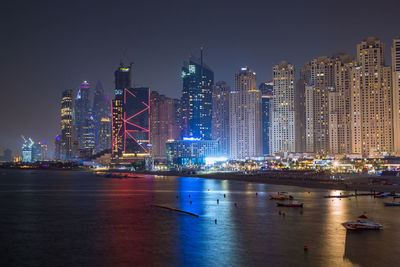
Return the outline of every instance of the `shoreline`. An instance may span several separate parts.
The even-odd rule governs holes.
[[[304,188],[317,188],[330,190],[357,191],[373,192],[374,189],[376,193],[381,192],[400,192],[400,178],[394,177],[367,176],[357,175],[352,175],[347,179],[343,181],[333,180],[326,176],[311,175],[311,176],[298,174],[285,176],[280,173],[250,174],[226,173],[200,174],[184,174],[160,172],[154,173],[145,173],[154,175],[167,176],[189,177],[198,178],[247,182],[256,183],[303,187]],[[397,180],[399,183],[395,185],[370,184],[371,179]]]

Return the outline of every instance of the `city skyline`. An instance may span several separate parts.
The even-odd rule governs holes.
[[[52,143],[58,128],[58,119],[54,116],[58,111],[58,103],[49,101],[57,98],[63,90],[79,87],[82,80],[102,81],[107,95],[112,96],[113,71],[125,49],[128,61],[133,60],[135,70],[134,87],[147,86],[171,98],[177,98],[181,90],[180,72],[181,62],[191,53],[196,53],[200,46],[204,44],[208,64],[214,68],[215,80],[224,80],[233,85],[232,73],[241,67],[248,65],[257,72],[259,81],[268,81],[272,79],[271,67],[282,60],[289,60],[297,69],[305,62],[318,56],[329,55],[338,49],[355,56],[354,44],[371,35],[377,37],[388,45],[398,34],[396,16],[390,13],[392,1],[384,1],[375,7],[376,19],[371,20],[361,17],[368,9],[368,2],[353,1],[344,8],[341,1],[321,12],[315,12],[323,7],[323,3],[311,2],[302,3],[294,2],[288,4],[259,1],[250,1],[244,8],[236,1],[214,3],[206,0],[202,6],[187,2],[163,3],[155,6],[150,3],[119,3],[108,5],[101,1],[80,3],[31,3],[22,1],[17,3],[9,3],[5,8],[5,14],[2,18],[5,36],[3,55],[0,70],[5,74],[2,83],[3,97],[1,101],[0,123],[7,126],[0,136],[0,148],[10,147],[14,151],[20,147],[20,141],[15,138],[21,134]],[[44,107],[28,109],[30,101],[45,101],[50,103]],[[243,43],[236,35],[243,29],[250,32]],[[209,19],[203,24],[197,22],[206,12]],[[313,14],[313,20],[302,19],[304,14]],[[332,18],[338,13],[342,19],[336,21],[324,18]],[[85,23],[80,27],[80,22],[75,17],[85,17]],[[17,78],[22,68],[26,70],[22,79]],[[5,114],[12,108],[16,109],[12,117]],[[178,6],[189,12],[173,12]],[[281,23],[277,22],[284,13],[288,17]],[[22,91],[24,98],[17,96],[16,91]],[[363,27],[358,26],[363,20]],[[317,26],[314,21],[320,21]]]

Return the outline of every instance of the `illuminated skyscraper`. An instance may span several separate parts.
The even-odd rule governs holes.
[[[112,116],[112,156],[121,156],[123,151],[124,127],[124,89],[131,87],[131,74],[132,64],[125,66],[121,63],[120,67],[115,71],[115,97],[112,101],[112,106],[111,110]]]
[[[73,90],[66,90],[62,93],[61,104],[61,150],[60,148],[61,160],[67,161],[71,159],[73,155]]]
[[[55,145],[54,156],[54,160],[61,160],[61,136],[59,135],[57,135],[55,139]]]
[[[96,85],[94,96],[92,114],[94,120],[95,132],[95,152],[97,153],[111,148],[111,104],[108,98],[104,93],[104,91],[100,81],[98,81]]]
[[[90,117],[86,119],[83,128],[82,139],[83,137],[83,146],[81,149],[81,155],[85,158],[90,158],[93,154],[95,147],[95,122],[93,116],[90,116]]]
[[[212,139],[219,141],[220,150],[221,156],[228,157],[229,155],[229,95],[231,90],[229,85],[223,81],[219,81],[213,86],[212,97]]]
[[[90,86],[87,81],[83,81],[75,99],[74,114],[74,137],[77,142],[78,140],[79,149],[84,149],[84,129],[87,119],[89,118],[90,106],[89,96],[90,92]]]
[[[357,66],[351,69],[351,98],[352,146],[353,153],[358,153],[366,157],[371,157],[385,155],[393,151],[393,109],[392,68],[385,65],[385,46],[383,42],[373,37],[369,37],[357,45]]]
[[[262,156],[262,130],[261,91],[257,88],[256,79],[256,73],[248,68],[246,67],[235,73],[235,89],[230,93],[229,102],[230,144],[230,156],[234,159],[244,159],[254,157]]]
[[[183,86],[181,103],[182,107],[182,133],[183,137],[192,137],[204,139],[211,139],[212,102],[212,88],[214,81],[214,73],[203,61],[203,49],[201,49],[201,56],[199,60],[192,56],[189,58],[189,62],[185,62],[182,68],[182,74]]]
[[[392,59],[393,93],[393,118],[394,136],[393,134],[394,140],[394,151],[398,154],[400,154],[400,37],[393,40],[392,49]]]
[[[23,140],[22,151],[22,162],[27,163],[31,163],[34,161],[33,156],[33,147],[34,143],[32,139],[31,138],[25,139],[22,135]]]
[[[261,91],[262,97],[262,135],[263,151],[263,155],[269,155],[270,153],[270,140],[271,124],[272,114],[271,110],[273,98],[273,83],[272,81],[270,82],[265,82],[260,84],[259,89]]]
[[[124,112],[123,119],[123,154],[130,154],[136,156],[149,156],[150,154],[150,89],[145,87],[135,88],[124,89],[124,97],[123,108]]]
[[[151,135],[151,143],[152,155],[156,158],[166,158],[166,142],[169,140],[176,140],[180,138],[180,133],[178,125],[176,113],[178,104],[178,100],[169,98],[163,95],[160,95],[157,91],[152,91],[150,97],[151,114],[150,115],[151,127],[150,131]]]
[[[287,62],[282,62],[273,67],[273,73],[274,95],[272,109],[272,129],[271,154],[277,153],[296,152],[295,138],[296,136],[295,129],[295,117],[296,119],[295,110],[295,67]]]

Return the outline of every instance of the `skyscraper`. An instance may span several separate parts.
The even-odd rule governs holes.
[[[112,101],[112,106],[111,110],[112,114],[112,153],[113,157],[122,155],[123,148],[124,128],[124,116],[123,118],[124,110],[124,88],[131,88],[131,74],[132,64],[125,66],[121,63],[119,68],[114,72],[115,78],[115,97]]]
[[[393,40],[392,49],[392,66],[393,88],[393,125],[394,129],[393,133],[394,143],[394,151],[398,154],[400,154],[400,37]]]
[[[221,156],[229,157],[229,95],[231,90],[229,85],[224,81],[219,81],[213,86],[212,95],[212,139],[219,141],[220,149]]]
[[[230,156],[234,159],[243,159],[260,156],[262,155],[262,127],[261,122],[262,118],[261,109],[261,91],[257,88],[256,79],[256,73],[247,67],[246,67],[235,73],[235,89],[230,93],[229,102],[230,143]]]
[[[86,121],[89,117],[90,107],[90,103],[89,99],[90,93],[90,86],[87,81],[83,81],[75,99],[74,114],[74,137],[77,142],[78,140],[79,149],[84,149],[84,129]]]
[[[67,161],[71,159],[73,155],[73,97],[73,90],[66,90],[62,92],[61,105],[61,150],[60,148],[61,160]]]
[[[85,158],[89,158],[93,155],[95,147],[95,123],[94,119],[92,115],[90,115],[90,117],[85,120],[85,123],[83,127],[82,137],[83,141],[83,146],[81,149],[81,155]]]
[[[93,103],[92,115],[94,120],[95,132],[95,152],[97,153],[111,148],[111,104],[108,98],[104,93],[102,85],[100,81],[98,81],[95,88]]]
[[[211,139],[212,102],[212,88],[214,81],[214,74],[210,67],[203,63],[203,49],[201,49],[201,56],[199,60],[193,56],[189,58],[189,62],[184,62],[182,69],[182,74],[183,86],[181,103],[182,107],[182,137],[192,137],[204,139]]]
[[[124,89],[124,97],[123,108],[124,112],[123,119],[123,154],[132,154],[136,156],[150,156],[150,91],[149,87],[141,87],[139,88],[134,88]]]
[[[152,155],[156,158],[166,158],[166,142],[169,140],[175,140],[180,138],[180,133],[179,129],[176,115],[176,111],[178,104],[178,100],[169,98],[163,95],[160,95],[157,91],[152,91],[150,97],[150,103],[151,111],[150,115],[151,127],[150,131],[151,135],[151,143]]]
[[[295,141],[296,132],[295,134],[295,71],[294,66],[289,63],[284,61],[273,67],[273,73],[274,95],[272,109],[272,132],[271,153],[292,152],[296,152]]]
[[[357,45],[357,66],[351,69],[351,94],[352,136],[352,152],[361,154],[365,157],[371,157],[385,155],[393,151],[393,113],[392,68],[385,65],[385,46],[383,42],[373,37],[369,37]]]
[[[55,145],[54,156],[54,160],[61,160],[61,136],[59,135],[57,135],[55,139]]]
[[[308,152],[313,152],[326,155],[329,150],[329,118],[328,95],[329,92],[334,89],[334,61],[329,57],[323,56],[315,59],[310,62],[311,68],[310,77],[306,79],[310,82],[306,89],[307,91],[306,96],[312,98],[312,100],[306,101],[308,105],[306,111],[306,118],[309,118],[309,122],[307,126],[312,128],[307,129],[306,145],[309,150]]]
[[[273,83],[272,81],[270,82],[265,82],[260,84],[259,89],[261,91],[262,97],[262,137],[263,155],[269,155],[270,153],[270,138],[271,126],[272,112],[271,112],[273,96],[274,95],[273,88]]]

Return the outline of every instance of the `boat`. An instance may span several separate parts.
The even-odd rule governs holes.
[[[379,193],[373,197],[377,198],[384,198],[389,196],[389,193],[385,193],[381,192]]]
[[[279,192],[276,194],[270,194],[269,197],[271,200],[286,200],[293,199],[293,196],[287,194],[287,192]]]
[[[384,205],[387,206],[400,206],[400,202],[384,202]]]
[[[277,206],[288,207],[303,207],[303,203],[279,203],[278,201]]]
[[[356,222],[346,222],[342,223],[343,227],[344,227],[348,230],[378,230],[382,229],[383,225],[373,222],[366,222],[358,221]]]

